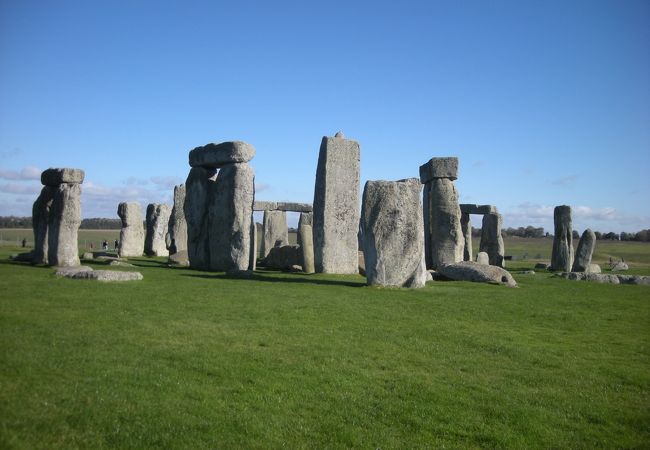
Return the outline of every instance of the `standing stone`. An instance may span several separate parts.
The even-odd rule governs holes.
[[[503,268],[505,266],[504,257],[505,253],[504,246],[504,242],[501,234],[502,222],[502,216],[498,213],[490,213],[483,216],[480,246],[480,251],[488,253],[489,259],[489,264]]]
[[[212,169],[207,169],[200,167],[194,167],[190,170],[185,184],[186,188],[186,195],[184,205],[184,211],[187,228],[187,233],[188,257],[191,268],[202,270],[208,270],[210,261],[209,252],[208,221],[208,207],[215,184],[215,171]]]
[[[250,240],[251,240],[250,244],[249,265],[248,270],[252,271],[256,270],[257,256],[257,242],[258,236],[257,229],[257,225],[254,218],[253,213],[251,216],[251,229],[250,231],[251,235]]]
[[[489,254],[483,251],[481,251],[477,253],[476,263],[483,265],[490,265]]]
[[[142,256],[144,249],[145,234],[143,224],[143,220],[141,207],[138,202],[123,202],[118,205],[117,213],[121,220],[122,224],[119,241],[118,252],[118,257],[135,257]]]
[[[254,196],[254,170],[246,163],[234,163],[225,165],[219,170],[215,183],[214,192],[208,208],[208,224],[210,269],[214,271],[247,271],[250,261],[251,239],[251,230]]]
[[[39,196],[33,204],[32,215],[32,219],[35,245],[32,258],[32,264],[48,264],[48,222],[55,189],[50,186],[44,186]]]
[[[275,247],[277,242],[281,241],[283,246],[289,244],[288,235],[288,230],[286,212],[284,211],[272,210],[264,210],[263,227],[262,258],[266,258],[271,249]]]
[[[316,177],[313,207],[313,225],[315,272],[346,274],[358,273],[358,234],[359,228],[360,148],[358,142],[344,138],[342,133],[334,137],[323,137],[320,148]]]
[[[551,262],[551,269],[557,271],[570,272],[572,266],[574,254],[573,246],[571,209],[569,205],[555,206],[554,213],[554,237]]]
[[[170,256],[165,244],[165,236],[167,231],[171,209],[170,205],[162,204],[149,204],[146,213],[146,230],[144,251],[147,256]]]
[[[302,212],[299,217],[298,226],[298,230],[303,225],[307,225],[311,226],[313,231],[313,212]],[[298,232],[297,239],[297,243],[298,245],[302,245],[300,232],[299,234]],[[312,237],[312,247],[313,245],[313,235]]]
[[[166,246],[169,251],[170,255],[178,254],[183,255],[187,255],[187,225],[185,217],[184,206],[186,194],[185,184],[181,184],[174,187],[174,204],[170,216],[168,226],[168,232],[166,236]]]
[[[436,178],[427,183],[424,189],[429,188],[429,221],[431,233],[430,237],[432,268],[436,268],[445,264],[452,264],[463,260],[464,248],[463,232],[460,221],[461,215],[458,203],[458,193],[452,180],[447,178]]]
[[[425,256],[425,262],[427,268],[433,268],[432,254],[431,250],[432,246],[431,237],[432,232],[431,225],[430,198],[429,194],[430,190],[430,186],[428,183],[424,183],[423,194],[423,216],[424,234]]]
[[[463,261],[473,261],[472,236],[472,227],[471,223],[470,214],[462,212],[461,215],[461,227],[464,239],[464,244]]]
[[[302,263],[303,272],[308,273],[315,273],[313,239],[313,229],[311,224],[303,223],[299,225],[298,236],[302,253],[303,260]]]
[[[572,269],[573,272],[590,272],[591,262],[596,243],[596,237],[594,232],[587,228],[583,233],[578,244],[577,250],[575,254],[575,260]]]
[[[368,181],[364,187],[361,222],[365,268],[368,285],[375,285],[417,288],[425,286],[427,275],[424,253],[424,241],[422,207],[420,200],[421,184],[417,178],[396,181]]]
[[[79,266],[78,229],[81,223],[81,188],[79,184],[66,184],[58,185],[54,193],[48,221],[48,263],[55,266],[66,267]]]

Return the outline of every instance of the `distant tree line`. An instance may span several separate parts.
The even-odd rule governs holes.
[[[90,218],[88,219],[83,219],[80,226],[81,229],[115,229],[119,230],[121,227],[121,219],[94,218]],[[0,228],[32,228],[32,217],[27,217],[5,216],[0,216]]]

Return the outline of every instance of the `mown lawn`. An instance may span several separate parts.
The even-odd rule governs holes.
[[[603,285],[552,278],[550,274],[518,275],[519,289],[459,282],[434,282],[419,290],[366,288],[362,276],[307,275],[259,272],[250,280],[228,278],[223,275],[167,268],[161,259],[132,259],[145,280],[112,284],[54,278],[52,269],[8,263],[10,248],[0,248],[0,448],[482,448],[647,448],[650,437],[650,286]]]

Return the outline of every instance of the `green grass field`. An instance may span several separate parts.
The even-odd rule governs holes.
[[[566,281],[547,274],[515,275],[519,289],[462,282],[433,282],[419,290],[367,288],[361,276],[302,275],[260,271],[250,281],[166,266],[163,259],[139,258],[130,260],[144,276],[144,281],[107,284],[84,280],[56,279],[52,269],[8,262],[8,255],[21,249],[2,246],[0,260],[0,448],[438,448],[648,448],[650,440],[650,287]],[[648,274],[649,244],[619,243],[606,251],[618,252],[640,273]],[[530,255],[547,245],[518,243]],[[513,261],[512,268],[527,268],[533,261]]]

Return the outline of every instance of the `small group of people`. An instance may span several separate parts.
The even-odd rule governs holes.
[[[108,240],[104,239],[102,242],[102,249],[105,251],[109,250],[109,244]],[[119,245],[119,241],[116,239],[114,242],[114,250],[117,251]],[[92,247],[92,242],[91,244],[91,249]]]

